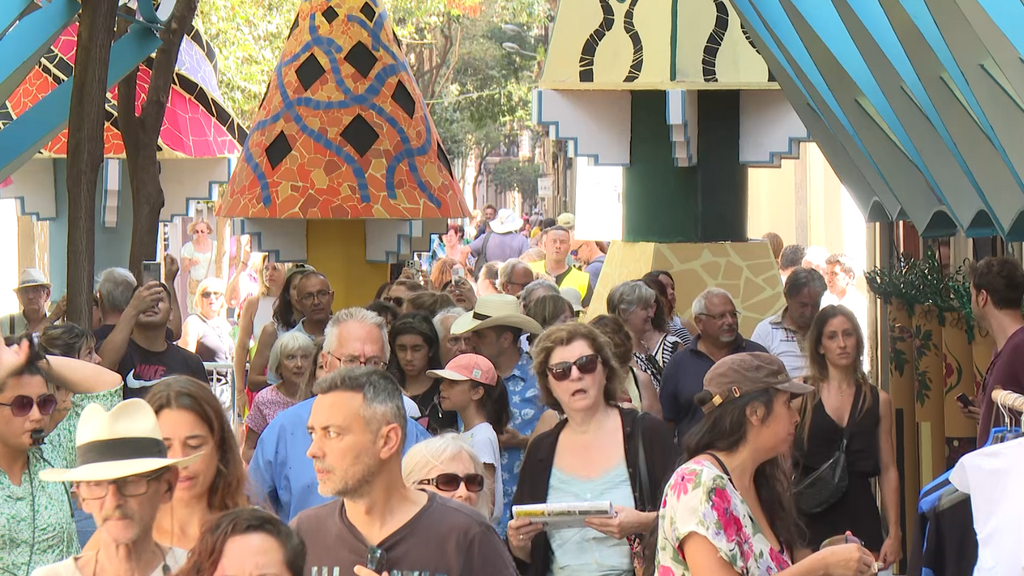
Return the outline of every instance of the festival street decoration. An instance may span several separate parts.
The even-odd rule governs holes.
[[[229,184],[221,190],[217,216],[240,218],[303,218],[326,219],[373,218],[409,219],[463,217],[469,212],[453,174],[452,167],[383,6],[377,0],[303,0],[265,96]]]

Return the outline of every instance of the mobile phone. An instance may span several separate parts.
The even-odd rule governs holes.
[[[453,278],[465,278],[465,269],[461,266],[455,266],[452,270],[452,274]]]
[[[955,398],[960,405],[965,408],[970,408],[975,407],[969,396],[965,393],[959,393]]]
[[[415,260],[409,260],[405,261],[405,268],[414,270],[419,271],[420,269],[420,265],[418,261],[414,259]]]
[[[142,277],[140,285],[144,285],[150,282],[162,282],[162,263],[158,261],[144,261],[142,264]]]

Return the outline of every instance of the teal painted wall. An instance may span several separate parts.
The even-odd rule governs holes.
[[[632,91],[630,166],[624,169],[623,214],[623,240],[637,242],[680,243],[747,240],[747,168],[739,163],[739,91],[706,90],[698,92],[698,162],[696,167],[679,168],[674,165],[670,129],[665,116],[665,91]]]
[[[102,185],[104,181],[102,172],[97,185],[96,210],[94,216],[96,224],[95,239],[95,268],[96,274],[109,267],[126,267],[130,251],[132,203],[130,186],[124,162],[120,161],[122,168],[120,203],[118,210],[118,224],[116,228],[107,228],[103,226],[103,202]],[[51,299],[55,301],[65,293],[67,273],[68,210],[68,197],[66,184],[67,172],[67,159],[54,159],[54,170],[56,206],[57,218],[49,222],[49,245],[50,279],[53,286]]]

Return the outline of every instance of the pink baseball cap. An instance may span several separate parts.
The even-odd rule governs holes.
[[[454,381],[467,381],[471,380],[494,386],[497,382],[497,375],[493,364],[486,358],[477,354],[468,353],[459,355],[449,361],[443,370],[429,370],[426,375],[436,378],[441,378]]]

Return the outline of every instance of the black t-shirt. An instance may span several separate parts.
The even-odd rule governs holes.
[[[429,492],[427,503],[409,521],[378,543],[385,556],[383,569],[392,575],[451,576],[515,576],[517,572],[507,549],[495,530],[480,514],[462,504]],[[337,500],[301,512],[290,524],[306,544],[307,552],[304,574],[308,576],[318,567],[318,574],[353,574],[354,566],[365,566],[369,546],[359,531],[346,517],[343,500]]]
[[[448,411],[442,410],[439,399],[440,386],[441,380],[436,378],[430,388],[418,395],[409,397],[418,405],[420,412],[420,418],[416,419],[432,436],[447,431],[458,431],[458,413],[454,411]]]
[[[92,332],[96,341],[96,346],[97,350],[113,331],[116,326],[109,324],[104,324]],[[166,331],[165,339],[169,341],[174,341],[173,331],[168,327]]]
[[[126,351],[118,367],[118,372],[125,381],[124,398],[144,398],[150,388],[163,378],[174,375],[190,376],[204,382],[208,382],[207,372],[200,357],[168,341],[163,351],[155,352],[144,348],[133,340],[129,340]]]
[[[563,281],[569,274],[574,269],[570,266],[562,273],[554,276],[554,281],[557,286],[561,287]]]

